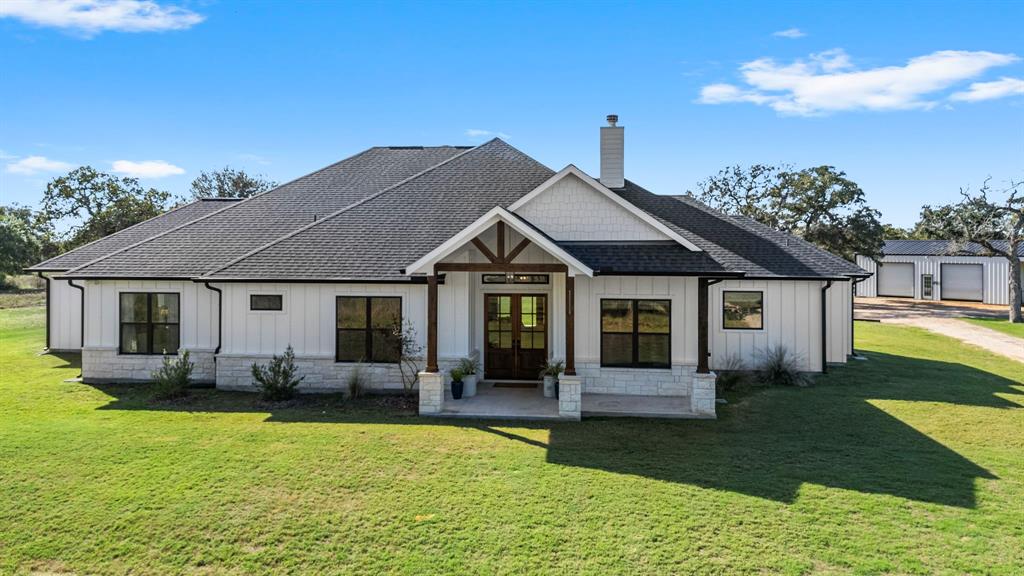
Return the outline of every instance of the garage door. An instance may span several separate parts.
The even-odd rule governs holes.
[[[941,298],[945,300],[962,300],[983,301],[983,266],[979,264],[941,264]]]
[[[914,288],[914,264],[910,263],[883,263],[878,270],[878,296],[914,297],[915,293]]]

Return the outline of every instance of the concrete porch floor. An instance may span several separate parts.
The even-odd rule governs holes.
[[[448,390],[445,394],[444,406],[436,416],[462,418],[484,418],[530,420],[560,420],[557,398],[544,398],[541,384],[534,388],[495,388],[492,382],[478,383],[478,390],[475,396],[454,400]],[[582,394],[582,416],[603,416],[661,418],[715,418],[691,413],[690,396],[650,396],[603,394]]]

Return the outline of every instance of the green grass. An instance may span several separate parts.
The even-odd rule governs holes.
[[[1005,319],[991,318],[963,318],[965,320],[974,324],[995,330],[1020,338],[1024,338],[1024,323],[1011,323]]]
[[[146,387],[94,386],[62,381],[78,374],[75,357],[36,356],[42,341],[40,308],[0,310],[0,573],[158,574],[341,573],[438,573],[1021,574],[1024,548],[1024,366],[915,328],[858,322],[858,346],[869,359],[836,369],[807,389],[766,389],[732,397],[717,421],[588,420],[581,423],[535,424],[432,420],[381,411],[370,402],[351,406],[333,398],[306,400],[288,408],[266,407],[249,395],[200,390],[184,403],[153,403]]]

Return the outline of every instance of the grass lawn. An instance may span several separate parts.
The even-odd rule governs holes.
[[[974,324],[995,330],[1020,338],[1024,339],[1024,323],[1011,323],[1005,319],[989,318],[963,318],[965,320]]]
[[[199,390],[183,403],[153,403],[145,386],[92,386],[62,381],[78,375],[75,357],[36,356],[43,340],[41,308],[0,310],[0,573],[227,574],[272,573],[435,573],[1022,574],[1024,552],[1024,366],[915,328],[858,322],[858,346],[869,359],[836,369],[809,388],[761,390],[732,396],[716,421],[587,420],[581,423],[535,424],[433,420],[382,411],[372,400],[351,406],[334,397],[307,399],[288,407],[268,407],[246,394]]]

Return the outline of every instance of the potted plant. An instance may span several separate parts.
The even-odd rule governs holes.
[[[564,369],[564,362],[560,360],[550,359],[543,365],[540,375],[543,379],[543,395],[548,398],[557,397],[557,380],[558,376]]]
[[[473,397],[477,394],[478,372],[480,367],[479,362],[476,358],[464,358],[460,360],[458,367],[463,372],[464,392],[465,397]]]
[[[453,399],[458,400],[462,398],[464,390],[464,374],[460,368],[456,367],[450,371],[451,381],[451,391]]]

